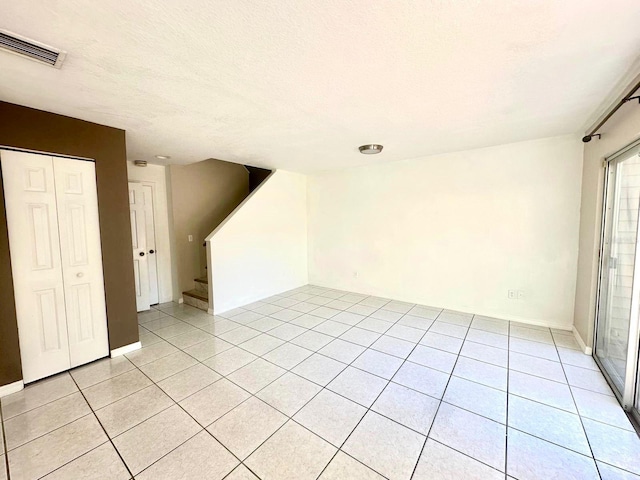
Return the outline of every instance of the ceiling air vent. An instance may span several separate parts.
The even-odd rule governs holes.
[[[0,49],[49,65],[56,68],[60,68],[66,54],[65,52],[26,38],[5,30],[0,30]]]

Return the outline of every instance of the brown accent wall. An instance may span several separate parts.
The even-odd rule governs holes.
[[[4,102],[0,102],[0,145],[43,152],[90,158],[95,160],[98,196],[105,290],[110,349],[118,348],[138,341],[138,333],[134,286],[126,158],[125,131]],[[7,227],[3,196],[0,191],[0,281],[0,386],[22,379],[14,296],[10,263]]]
[[[169,166],[169,178],[174,240],[174,265],[176,269],[174,294],[178,296],[183,292],[194,288],[194,278],[206,276],[206,250],[203,246],[204,239],[249,195],[249,174],[246,168],[241,165],[214,159],[204,161],[184,166],[174,165]],[[194,242],[187,242],[190,234],[194,237]]]

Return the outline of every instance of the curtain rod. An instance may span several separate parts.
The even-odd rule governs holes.
[[[582,142],[586,143],[591,141],[594,136],[600,138],[601,134],[596,133],[624,104],[634,99],[638,99],[640,104],[640,96],[632,96],[640,87],[640,81],[635,84],[625,97],[618,102],[606,115],[598,124],[592,131],[582,138]]]

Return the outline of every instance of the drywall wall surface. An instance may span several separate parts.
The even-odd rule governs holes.
[[[579,243],[579,250],[574,322],[576,330],[587,347],[593,347],[594,332],[601,232],[604,177],[603,159],[640,138],[640,110],[634,101],[623,106],[599,131],[602,135],[601,139],[594,138],[591,142],[584,144],[584,163],[583,167]]]
[[[158,290],[160,303],[172,301],[174,297],[173,293],[172,270],[172,258],[170,241],[169,218],[169,211],[167,195],[167,186],[166,171],[167,167],[159,165],[150,164],[145,167],[137,167],[131,162],[127,162],[128,178],[130,182],[139,182],[153,186],[154,194],[154,219],[156,242],[155,252],[158,272]]]
[[[194,289],[194,278],[206,276],[206,251],[203,245],[205,238],[249,195],[249,174],[245,166],[214,159],[204,161],[185,166],[177,165],[169,166],[169,182],[171,190],[171,218],[174,240],[173,261],[175,265],[176,276],[174,280],[174,299],[178,300],[182,292]],[[189,234],[194,239],[189,242]]]
[[[308,284],[307,251],[307,176],[278,170],[268,177],[208,239],[210,246],[210,269],[211,279],[210,290],[213,294],[213,309],[216,314],[304,285]]]
[[[0,102],[0,145],[49,153],[95,159],[106,304],[109,334],[109,346],[111,350],[137,342],[138,334],[131,243],[130,218],[127,187],[125,131],[4,102]],[[22,379],[13,292],[4,201],[0,203],[0,386]]]
[[[576,278],[582,158],[582,144],[576,136],[562,136],[424,158],[390,164],[309,176],[309,283],[330,287],[507,319],[571,328]],[[522,298],[514,300],[508,298],[508,290],[522,291]]]

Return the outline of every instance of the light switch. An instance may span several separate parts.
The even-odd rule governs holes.
[[[188,235],[188,240],[189,242],[193,242],[193,235]]]

